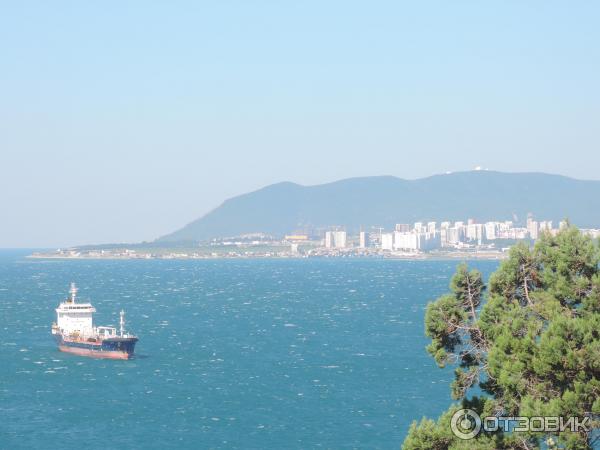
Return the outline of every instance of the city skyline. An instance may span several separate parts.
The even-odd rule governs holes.
[[[524,224],[518,224],[510,220],[494,220],[481,223],[471,218],[459,221],[419,221],[412,224],[398,222],[391,230],[383,227],[361,227],[360,232],[348,233],[344,226],[337,225],[310,231],[295,230],[284,236],[274,236],[262,233],[216,238],[209,241],[180,243],[173,246],[146,243],[105,246],[77,246],[42,252],[35,252],[29,256],[35,258],[82,259],[194,259],[217,258],[329,257],[344,256],[423,257],[447,258],[466,257],[486,259],[501,259],[506,257],[510,246],[523,241],[533,244],[545,235],[555,236],[561,231],[575,225],[566,220],[561,220],[556,228],[552,220],[536,220],[530,215]],[[579,233],[593,239],[600,239],[600,226],[596,228],[579,228]]]

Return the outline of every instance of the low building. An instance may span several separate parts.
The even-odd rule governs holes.
[[[287,241],[293,242],[302,241],[307,241],[309,240],[309,236],[308,235],[300,234],[294,234],[292,235],[285,235],[284,239]]]

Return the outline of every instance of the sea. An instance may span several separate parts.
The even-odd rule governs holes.
[[[399,449],[412,421],[425,417],[436,418],[452,404],[449,388],[453,369],[439,369],[425,350],[424,314],[427,303],[448,290],[448,283],[458,261],[331,258],[313,259],[110,260],[56,260],[28,259],[26,251],[0,250],[0,449],[230,449],[352,449]],[[139,336],[135,358],[127,361],[97,360],[58,352],[50,332],[57,304],[67,296],[70,282],[77,282],[80,299],[90,299],[97,310],[95,324],[118,326],[120,309],[127,311],[127,329]],[[497,261],[471,261],[469,265],[488,275],[499,265]]]

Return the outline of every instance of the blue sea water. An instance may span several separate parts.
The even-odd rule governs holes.
[[[438,369],[425,350],[427,342],[423,330],[424,309],[428,301],[445,292],[457,262],[365,259],[253,260],[161,260],[139,261],[34,260],[24,258],[24,252],[1,251],[0,262],[0,449],[58,448],[62,449],[231,448],[366,448],[399,449],[411,422],[424,416],[435,418],[450,405],[449,385],[452,371]],[[117,325],[119,309],[126,309],[129,329],[140,336],[135,359],[128,361],[95,360],[57,352],[49,327],[55,319],[54,307],[67,295],[70,281],[78,282],[80,298],[90,298],[97,310],[95,320],[98,325]],[[499,263],[478,260],[469,264],[489,274]]]

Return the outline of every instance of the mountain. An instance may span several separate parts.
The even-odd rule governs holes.
[[[236,236],[247,233],[260,232],[276,235],[284,235],[307,227],[322,228],[338,225],[345,226],[348,231],[355,231],[361,227],[380,226],[391,229],[395,223],[411,223],[417,221],[453,221],[473,218],[480,222],[491,220],[515,220],[524,223],[529,212],[538,220],[553,220],[556,224],[565,217],[579,227],[600,227],[600,181],[578,180],[562,176],[539,173],[506,173],[490,171],[471,171],[437,175],[412,181],[389,176],[353,178],[315,186],[304,186],[289,182],[274,184],[259,190],[229,199],[212,211],[179,230],[158,239],[157,242],[200,241],[217,237]]]

